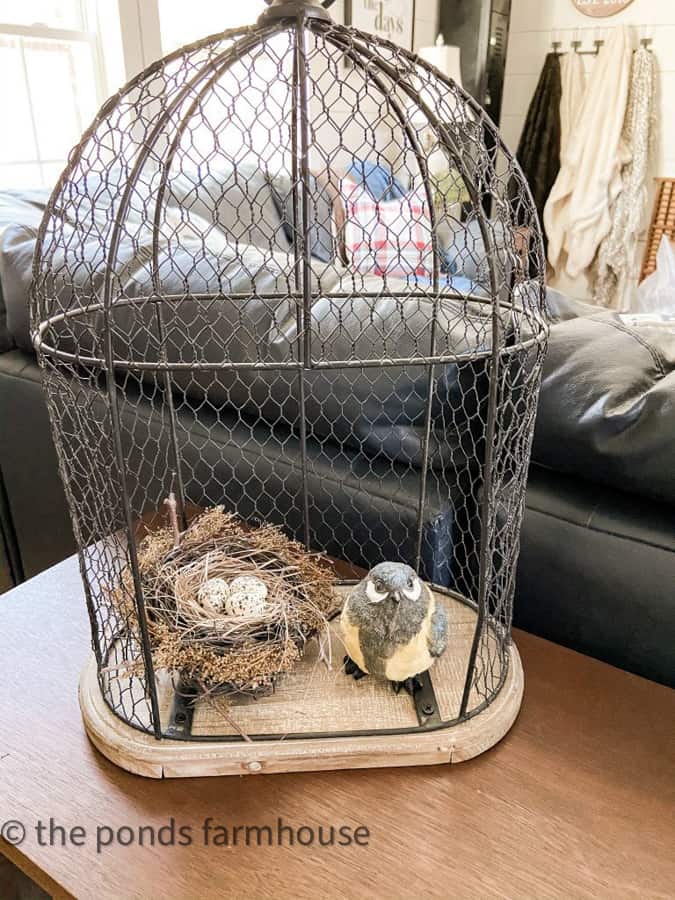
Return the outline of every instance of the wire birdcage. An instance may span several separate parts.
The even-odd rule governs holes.
[[[435,726],[462,722],[492,703],[506,679],[519,534],[547,328],[540,229],[524,176],[483,110],[459,87],[417,56],[392,43],[333,23],[319,0],[270,0],[256,25],[215,35],[180,49],[145,70],[107,101],[73,152],[46,209],[34,265],[32,319],[57,450],[79,550],[101,692],[110,709],[129,725],[159,737],[193,737],[168,726],[151,645],[137,555],[139,524],[156,520],[173,490],[183,527],[195,511],[221,504],[245,524],[274,523],[309,548],[366,569],[385,559],[403,561],[476,616],[457,703]],[[133,574],[129,615],[109,600],[127,570]]]

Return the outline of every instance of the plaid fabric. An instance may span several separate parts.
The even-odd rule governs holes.
[[[414,192],[401,199],[377,202],[359,185],[343,182],[346,211],[345,234],[345,248],[347,256],[355,270],[395,278],[408,279],[415,276],[428,276],[432,275],[433,259],[431,226],[426,196],[419,192]]]

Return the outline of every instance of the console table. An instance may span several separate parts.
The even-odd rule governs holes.
[[[516,636],[525,672],[525,697],[518,721],[503,742],[482,757],[454,766],[159,781],[129,775],[100,756],[84,735],[77,699],[78,676],[89,652],[88,625],[76,561],[71,558],[0,597],[0,826],[15,819],[26,827],[26,838],[18,847],[0,839],[0,851],[52,896],[112,898],[319,898],[538,898],[671,898],[675,881],[675,692],[519,631]],[[205,821],[213,826],[289,826],[294,829],[343,826],[361,838],[347,846],[255,845],[219,846],[202,841]],[[170,831],[171,820],[193,838],[187,847]],[[164,826],[167,845],[149,841]],[[141,826],[146,842],[138,846]],[[36,823],[43,825],[39,844]]]

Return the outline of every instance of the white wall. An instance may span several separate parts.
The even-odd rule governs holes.
[[[654,152],[652,156],[651,176],[675,177],[675,0],[635,0],[627,9],[611,17],[596,20],[575,10],[571,0],[512,0],[512,6],[501,127],[507,145],[515,151],[534,90],[546,55],[554,40],[563,42],[562,50],[569,50],[570,40],[583,41],[583,49],[593,49],[593,40],[606,38],[612,28],[620,24],[633,25],[635,39],[646,37],[653,38],[651,48],[655,55],[658,71]],[[641,242],[637,249],[635,267],[638,272],[644,249],[644,240],[651,215],[654,191],[654,181],[650,179],[650,192]],[[592,73],[594,56],[583,56],[587,72]]]
[[[434,44],[438,33],[438,18],[439,0],[416,0],[416,15],[414,41],[414,50],[418,51],[420,47]],[[344,0],[338,0],[330,10],[330,14],[336,22],[344,22]]]
[[[398,133],[398,124],[384,113],[377,91],[371,89],[364,95],[362,74],[344,69],[338,74],[360,94],[359,109],[355,113],[353,96],[332,90],[321,79],[321,72],[317,70],[312,72],[321,86],[322,96],[316,98],[317,105],[314,111],[317,122],[323,122],[313,154],[312,164],[318,172],[325,167],[334,172],[343,172],[355,154],[363,156],[364,138],[373,122],[379,122],[377,148],[399,174],[404,183],[410,173],[406,168],[412,165],[411,159],[406,161],[399,151],[403,141],[399,139],[392,141],[392,127]],[[416,12],[414,34],[414,49],[434,44],[438,31],[438,0],[416,0]],[[344,0],[338,0],[329,11],[334,21],[344,23]],[[327,107],[322,115],[318,103]]]
[[[675,176],[675,0],[636,0],[623,12],[605,19],[593,19],[578,12],[570,0],[513,0],[509,39],[501,128],[508,145],[515,150],[521,132],[528,106],[535,88],[544,60],[553,40],[560,40],[567,50],[571,40],[583,40],[583,49],[593,49],[593,39],[602,39],[618,24],[633,25],[636,37],[650,37],[659,72],[659,83],[657,103],[657,143],[653,161],[654,175]],[[588,72],[592,70],[594,58],[585,55],[584,59]]]
[[[414,50],[418,51],[420,47],[433,45],[438,34],[439,0],[416,0],[416,16],[414,46]]]
[[[109,0],[89,0],[97,5],[103,26],[108,30],[111,16],[115,20],[118,7],[123,37],[126,77],[130,78],[153,61],[176,47],[227,27],[254,22],[259,12],[258,7],[263,8],[262,0],[250,5],[250,15],[246,10],[247,0],[241,0],[243,14],[225,16],[217,10],[224,0],[200,0],[192,10],[192,18],[187,22],[181,40],[174,41],[163,47],[160,38],[160,12],[175,9],[184,14],[185,6],[183,0],[127,0],[117,0],[116,4]],[[416,0],[416,10],[414,34],[414,51],[434,43],[438,32],[438,18],[439,0]],[[337,0],[329,10],[334,22],[344,23],[345,0]],[[122,48],[114,48],[121,57]],[[236,0],[225,0],[226,4]],[[118,85],[114,84],[111,88],[117,89]],[[118,22],[113,23],[119,29]]]

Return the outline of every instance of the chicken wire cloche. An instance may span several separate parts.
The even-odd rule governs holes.
[[[331,21],[328,0],[269,0],[257,24],[205,38],[151,65],[106,102],[72,154],[48,204],[35,256],[32,319],[62,476],[71,511],[92,633],[93,655],[81,678],[80,697],[87,732],[102,751],[130,770],[153,776],[293,770],[387,764],[457,761],[485,750],[508,730],[520,705],[523,672],[510,634],[520,525],[546,336],[541,232],[523,174],[483,110],[453,82],[407,49]],[[440,622],[434,665],[396,694],[386,682],[404,669],[386,663],[404,628],[397,600],[425,604],[405,640]],[[436,190],[427,165],[441,153],[465,203]],[[364,607],[360,621],[336,617],[345,598]],[[382,644],[363,655],[365,628],[379,629]]]

